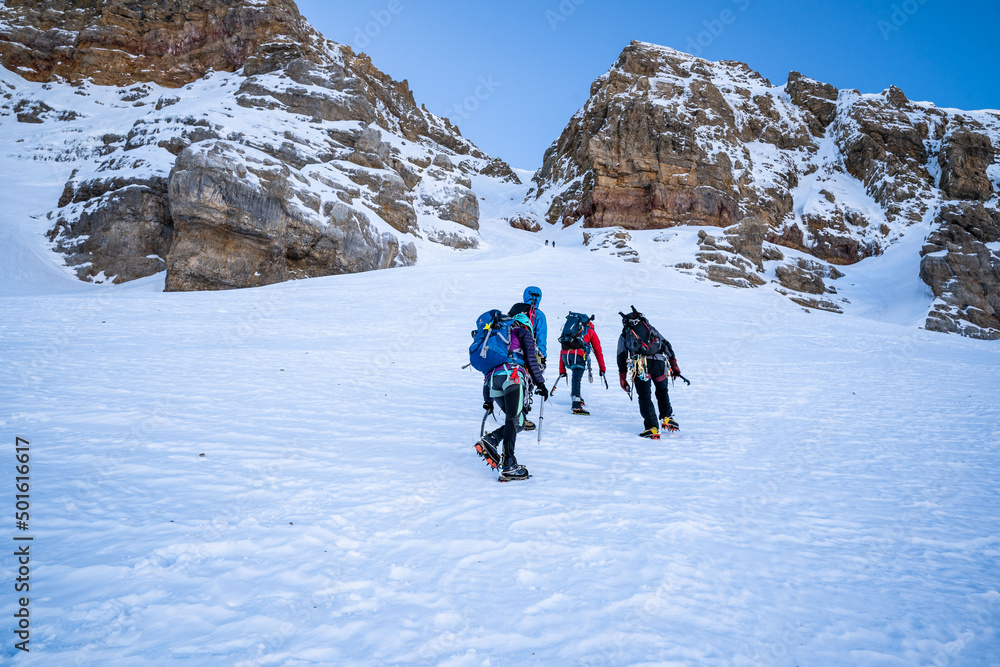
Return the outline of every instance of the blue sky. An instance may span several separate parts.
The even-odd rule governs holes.
[[[482,2],[407,0],[296,0],[303,15],[328,38],[369,54],[375,65],[396,79],[408,79],[417,101],[435,113],[449,117],[476,145],[520,168],[539,167],[545,149],[557,138],[572,114],[587,100],[591,82],[613,64],[624,47],[633,39],[665,45],[710,59],[742,60],[777,84],[785,82],[791,69],[840,87],[876,93],[894,83],[912,99],[931,101],[941,106],[967,109],[1000,108],[999,2],[930,0],[842,0],[825,2],[773,0],[644,1],[572,0]]]

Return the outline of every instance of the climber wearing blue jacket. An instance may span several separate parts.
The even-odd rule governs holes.
[[[542,296],[540,288],[533,286],[525,288],[522,299],[524,303],[534,308],[534,319],[533,323],[535,336],[536,346],[543,360],[543,368],[547,357],[547,327],[546,316],[540,309],[540,303]]]
[[[535,286],[530,286],[524,290],[521,303],[515,304],[507,314],[512,317],[522,313],[527,315],[533,327],[534,340],[537,353],[536,359],[542,371],[546,368],[547,357],[547,324],[545,314],[538,308],[542,295],[541,289]],[[536,428],[535,422],[525,419],[524,430],[532,431]],[[525,412],[531,412],[530,402]]]

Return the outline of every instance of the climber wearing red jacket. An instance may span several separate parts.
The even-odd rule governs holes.
[[[559,340],[562,347],[560,355],[559,371],[560,377],[567,377],[567,370],[572,372],[571,388],[572,398],[572,410],[573,414],[589,415],[581,395],[581,383],[584,370],[589,367],[588,355],[592,349],[598,362],[601,378],[604,379],[606,370],[601,344],[593,324],[593,317],[571,312],[568,316]]]

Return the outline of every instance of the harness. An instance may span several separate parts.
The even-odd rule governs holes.
[[[634,382],[637,377],[641,381],[646,381],[650,380],[647,364],[647,357],[642,355],[630,355],[627,360],[627,376],[630,382]]]

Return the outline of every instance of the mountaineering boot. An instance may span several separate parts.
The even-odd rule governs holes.
[[[674,432],[679,431],[679,424],[671,417],[667,417],[662,419],[660,429],[661,432],[669,431],[670,432]]]
[[[534,431],[536,428],[536,424],[525,417],[523,429],[525,431]]]
[[[499,465],[500,457],[497,451],[495,443],[493,441],[491,434],[486,434],[480,441],[476,443],[475,448],[479,456],[484,459],[487,464],[493,469],[497,469]]]
[[[502,469],[497,480],[503,482],[526,480],[531,476],[528,471],[523,465],[517,465],[508,470]]]
[[[503,482],[524,480],[530,477],[528,471],[524,466],[517,463],[515,458],[512,455],[509,459],[505,459],[501,465],[498,481]]]
[[[660,435],[657,427],[655,426],[651,428],[646,430],[639,434],[641,438],[642,437],[651,439],[656,440],[660,440]]]
[[[590,412],[586,410],[586,408],[582,406],[572,408],[572,414],[581,415],[590,415]]]

